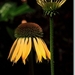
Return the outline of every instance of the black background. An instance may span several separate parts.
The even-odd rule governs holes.
[[[54,23],[54,63],[55,75],[73,75],[73,0],[67,0],[63,6],[57,10],[60,13],[58,14],[54,16],[53,15]],[[15,63],[13,67],[12,64],[8,59],[7,61],[7,58],[8,54],[10,50],[10,48],[12,45],[14,41],[9,35],[6,29],[7,26],[13,29],[14,29],[21,23],[22,19],[26,19],[29,22],[33,22],[37,23],[42,27],[44,34],[43,38],[48,46],[49,48],[49,17],[47,16],[43,16],[43,12],[42,8],[38,5],[37,6],[36,0],[27,0],[28,5],[32,8],[36,10],[36,12],[34,13],[30,13],[32,14],[27,13],[22,15],[15,16],[11,24],[10,20],[6,21],[8,22],[2,21],[0,23],[0,75],[7,74],[9,75],[14,74],[12,75],[16,74],[20,74],[21,72],[21,75],[29,75],[30,70],[29,69],[29,63],[28,61],[26,65],[23,65],[22,60],[21,62],[21,58],[17,63],[16,65]],[[44,61],[45,62],[38,64],[40,63],[34,63],[34,71],[35,75],[50,75],[50,63],[48,63]],[[18,6],[20,6],[24,3],[20,0],[9,0],[12,2],[16,2]],[[7,0],[0,0],[0,3],[3,3],[9,1]]]

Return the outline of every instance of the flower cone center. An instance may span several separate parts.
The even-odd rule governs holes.
[[[42,29],[38,24],[34,23],[23,23],[21,24],[16,28],[15,33],[15,37],[42,37],[43,36],[43,32]]]

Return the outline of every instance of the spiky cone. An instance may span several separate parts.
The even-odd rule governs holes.
[[[8,56],[8,60],[9,58],[11,62],[16,63],[17,63],[17,62],[21,57],[24,64],[26,63],[26,60],[32,49],[32,47],[34,43],[34,45],[35,49],[34,49],[36,53],[36,57],[35,55],[36,59],[36,62],[42,62],[42,58],[44,58],[46,60],[51,59],[51,55],[49,50],[46,44],[42,38],[43,37],[43,33],[42,29],[38,24],[30,22],[26,23],[22,23],[17,27],[15,31],[15,35],[16,39],[11,48]],[[31,43],[33,42],[33,44]]]

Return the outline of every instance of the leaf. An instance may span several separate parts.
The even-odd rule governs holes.
[[[29,7],[30,6],[26,3],[23,4],[23,5],[16,7],[16,8],[13,12],[13,10],[10,11],[10,15],[13,16],[21,15],[21,14],[34,12],[35,10]]]
[[[14,30],[8,27],[6,27],[6,29],[10,37],[14,40],[15,39],[14,34]]]
[[[0,9],[0,21],[6,21],[10,20],[8,19],[13,20],[15,16],[27,13],[31,13],[35,11],[35,10],[30,7],[29,6],[27,3],[22,4],[21,6],[17,6],[16,3],[8,2],[10,3],[5,3]]]
[[[0,21],[8,21],[8,19],[11,19],[11,15],[9,14],[11,9],[13,10],[14,7],[15,9],[16,4],[14,3],[9,2],[11,3],[6,3],[1,7],[0,8]]]

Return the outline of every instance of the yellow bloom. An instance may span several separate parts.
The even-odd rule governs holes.
[[[44,60],[51,59],[51,55],[49,50],[48,50],[47,46],[41,37],[42,37],[42,30],[40,26],[38,24],[34,23],[23,23],[17,27],[15,31],[15,37],[17,38],[13,44],[10,50],[8,57],[8,60],[9,58],[11,62],[16,63],[17,63],[17,62],[21,57],[24,64],[26,63],[26,60],[29,54],[32,49],[33,43],[35,48],[36,49],[34,49],[36,53],[36,62],[42,62],[42,58],[46,59]]]
[[[66,1],[67,0],[36,0],[38,5],[40,5],[43,9],[47,11],[51,11],[55,10],[63,5]]]

